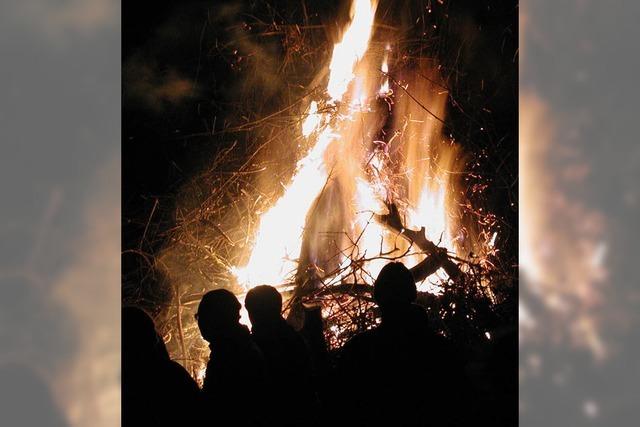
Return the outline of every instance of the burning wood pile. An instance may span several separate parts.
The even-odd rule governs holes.
[[[353,0],[350,19],[333,49],[328,66],[301,98],[280,111],[224,132],[249,132],[264,138],[266,144],[274,138],[290,138],[288,153],[265,154],[262,144],[229,172],[236,143],[221,151],[209,169],[183,190],[185,194],[208,190],[211,194],[195,205],[186,194],[176,213],[176,225],[169,234],[169,244],[151,264],[166,270],[175,292],[169,297],[166,335],[176,357],[197,372],[198,362],[206,351],[190,314],[204,292],[217,287],[229,287],[242,298],[250,288],[262,284],[276,285],[285,297],[289,320],[301,327],[305,305],[320,307],[329,348],[338,348],[357,332],[373,327],[379,319],[371,294],[372,284],[381,268],[391,260],[400,261],[412,270],[419,290],[419,302],[427,307],[437,330],[453,338],[469,341],[485,339],[500,313],[497,307],[513,290],[514,266],[504,266],[497,247],[501,237],[499,219],[467,196],[486,187],[468,165],[479,161],[459,145],[445,119],[449,89],[434,58],[407,56],[406,41],[393,38],[388,29],[375,28],[376,0]],[[276,179],[267,165],[297,159],[292,177]],[[265,194],[258,182],[269,178],[281,184],[281,189]],[[282,116],[299,110],[295,118],[282,122]]]
[[[289,317],[295,324],[304,303],[321,305],[328,328],[327,338],[333,347],[339,346],[355,332],[376,324],[369,287],[384,264],[392,260],[400,260],[410,265],[421,290],[426,293],[456,292],[456,288],[490,302],[494,296],[485,275],[492,269],[488,257],[493,249],[496,233],[487,241],[483,241],[456,216],[455,181],[452,176],[460,172],[462,154],[455,143],[443,136],[445,91],[435,70],[424,62],[418,62],[413,69],[402,70],[402,84],[389,73],[389,56],[394,52],[388,42],[381,54],[369,48],[376,5],[368,0],[353,2],[351,21],[333,50],[326,89],[319,98],[310,102],[301,125],[301,132],[310,145],[308,153],[299,161],[294,175],[281,198],[260,217],[260,224],[249,261],[244,266],[232,268],[237,279],[246,289],[261,283],[288,283],[281,287],[289,293]],[[455,255],[468,247],[477,253],[471,260]],[[427,85],[410,79],[427,74]],[[420,230],[411,229],[406,223],[407,219]]]

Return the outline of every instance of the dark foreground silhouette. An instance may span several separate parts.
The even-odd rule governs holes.
[[[267,383],[269,406],[278,409],[273,412],[274,417],[269,424],[287,426],[315,425],[318,416],[319,404],[313,386],[310,356],[305,342],[301,335],[290,326],[281,315],[282,305],[282,297],[274,287],[264,285],[256,287],[249,291],[244,302],[252,325],[252,337],[264,355],[268,374],[268,383]]]
[[[455,361],[455,353],[451,345],[443,338],[430,332],[428,317],[422,308],[414,304],[417,294],[415,283],[409,270],[402,263],[390,263],[383,268],[374,284],[374,297],[380,309],[382,321],[378,327],[356,336],[345,345],[339,357],[336,375],[340,397],[336,405],[345,424],[355,426],[438,426],[455,425],[456,416],[454,407],[461,403],[456,395],[461,386],[458,372],[461,368]]]
[[[207,365],[203,388],[205,399],[205,424],[231,426],[247,426],[268,425],[276,408],[269,407],[265,359],[262,353],[251,337],[247,327],[239,323],[241,306],[235,295],[223,288],[206,293],[198,307],[197,320],[203,338],[210,343],[211,355]]]
[[[247,294],[245,301],[253,331],[240,324],[240,301],[228,290],[217,290],[206,293],[199,304],[196,318],[203,338],[210,343],[211,352],[201,392],[184,368],[169,359],[165,345],[155,330],[153,322],[142,310],[130,308],[123,309],[123,425],[296,426],[340,425],[357,426],[416,426],[515,425],[516,383],[511,375],[516,363],[517,340],[515,334],[507,332],[487,345],[473,363],[460,357],[469,350],[461,350],[442,336],[434,333],[425,310],[416,304],[417,290],[412,274],[403,264],[394,262],[384,266],[374,284],[374,299],[378,306],[381,322],[377,327],[355,336],[339,352],[335,366],[330,365],[322,333],[322,320],[318,308],[308,310],[303,330],[305,338],[291,327],[281,315],[282,297],[274,287],[258,286]],[[514,408],[498,408],[504,402],[514,403]]]
[[[200,392],[196,383],[180,364],[170,360],[165,344],[156,331],[152,319],[143,311],[137,308],[127,307],[122,310],[122,426],[161,426],[194,425],[200,420]]]

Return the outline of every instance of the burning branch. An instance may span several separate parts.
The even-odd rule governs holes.
[[[377,215],[378,221],[398,234],[425,252],[427,258],[411,269],[417,282],[421,281],[436,272],[441,266],[452,280],[456,281],[464,275],[457,264],[450,259],[445,248],[440,248],[426,237],[425,228],[423,227],[418,231],[406,228],[404,225],[397,206],[393,203],[388,203],[387,207],[390,213],[382,215]]]

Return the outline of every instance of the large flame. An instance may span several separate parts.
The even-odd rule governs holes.
[[[376,6],[374,1],[356,0],[352,6],[352,20],[339,43],[335,45],[329,68],[330,72],[327,88],[329,103],[335,105],[339,114],[321,113],[316,101],[311,102],[302,125],[302,134],[311,140],[313,148],[297,165],[296,172],[284,194],[271,209],[262,215],[255,245],[247,265],[234,271],[240,283],[248,287],[261,283],[279,284],[288,280],[297,269],[302,247],[304,225],[315,233],[314,242],[327,242],[319,236],[329,224],[344,232],[345,236],[330,238],[339,254],[338,265],[343,268],[350,260],[358,259],[363,268],[357,280],[371,283],[389,257],[380,258],[383,253],[398,256],[407,245],[375,221],[373,214],[384,211],[383,201],[394,198],[392,177],[399,172],[408,178],[401,198],[407,202],[407,225],[418,228],[425,227],[428,239],[451,251],[455,251],[447,195],[451,188],[450,175],[455,170],[457,150],[442,139],[442,126],[447,94],[433,83],[438,80],[437,71],[424,63],[418,64],[420,71],[404,78],[405,88],[410,87],[415,96],[398,95],[394,101],[392,123],[395,135],[385,142],[388,153],[393,143],[396,153],[385,157],[384,150],[376,150],[371,144],[381,125],[371,112],[376,96],[384,97],[392,95],[389,85],[389,43],[385,48],[382,63],[374,77],[367,74],[364,58],[371,35]],[[313,264],[323,257],[322,248],[306,248]],[[311,207],[319,210],[323,224],[308,223]],[[404,260],[410,266],[419,262],[425,255],[415,253]],[[348,95],[351,103],[338,105]]]
[[[424,60],[415,65],[419,70],[403,77],[403,89],[393,97],[393,104],[386,103],[393,93],[389,87],[390,44],[386,45],[382,57],[376,51],[366,57],[376,8],[375,1],[355,0],[352,6],[352,19],[341,40],[334,48],[327,87],[328,100],[322,109],[315,100],[309,104],[300,130],[312,145],[310,152],[298,162],[295,174],[282,197],[261,217],[255,244],[247,266],[233,270],[239,282],[248,288],[261,283],[280,284],[291,280],[302,263],[325,269],[342,271],[337,278],[345,278],[349,265],[356,266],[358,273],[350,272],[355,281],[371,283],[389,259],[400,258],[410,267],[423,259],[424,255],[375,221],[374,214],[385,212],[384,201],[399,199],[406,205],[406,225],[415,228],[425,227],[427,238],[454,253],[456,244],[452,231],[454,224],[449,213],[453,210],[447,197],[453,190],[452,174],[459,171],[457,147],[443,138],[442,126],[447,97],[436,68]],[[428,282],[420,289],[434,291]],[[381,131],[386,122],[392,129]],[[447,278],[442,270],[437,275]],[[388,140],[379,142],[378,136]]]
[[[255,245],[247,265],[234,271],[239,281],[247,287],[255,286],[260,283],[281,283],[295,270],[297,265],[294,258],[299,255],[302,243],[302,234],[308,211],[327,181],[327,172],[324,166],[323,155],[335,136],[333,128],[327,125],[317,137],[315,145],[306,157],[299,161],[293,179],[283,195],[269,211],[262,215]],[[344,34],[342,41],[335,45],[330,66],[330,75],[327,90],[333,102],[340,102],[354,76],[353,71],[358,61],[367,50],[377,4],[374,0],[355,0],[352,6],[352,20]],[[308,137],[317,129],[323,119],[317,113],[317,103],[313,102],[310,106],[307,118],[303,124],[303,134]]]
[[[359,60],[362,58],[367,50],[372,30],[377,3],[375,0],[355,0],[352,4],[351,13],[353,18],[343,36],[342,41],[335,45],[330,65],[330,76],[327,88],[327,92],[333,101],[340,101],[347,90],[349,84],[355,76],[354,69]]]

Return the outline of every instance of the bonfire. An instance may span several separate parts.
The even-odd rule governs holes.
[[[353,0],[348,20],[323,70],[305,91],[305,95],[277,113],[257,118],[226,132],[242,132],[275,138],[290,137],[295,159],[286,178],[277,178],[274,192],[256,190],[269,173],[259,159],[286,164],[286,158],[265,154],[259,147],[231,172],[233,145],[221,151],[209,170],[184,192],[208,185],[216,188],[209,197],[194,206],[178,202],[177,222],[162,253],[149,264],[166,272],[174,290],[165,324],[167,341],[175,359],[183,362],[196,376],[201,376],[208,349],[200,339],[192,315],[203,292],[220,287],[230,287],[242,300],[249,289],[262,283],[276,286],[285,297],[287,319],[302,328],[306,311],[317,309],[323,318],[324,336],[330,349],[338,349],[354,334],[375,326],[380,321],[372,295],[372,285],[380,269],[390,261],[402,261],[414,274],[419,293],[418,302],[428,309],[435,331],[464,342],[491,339],[490,330],[501,315],[500,304],[508,299],[514,282],[513,270],[500,265],[499,249],[500,231],[496,217],[469,199],[466,184],[475,153],[465,152],[446,119],[449,85],[433,57],[404,61],[406,42],[398,39],[392,29],[375,26],[376,0]],[[295,119],[277,121],[285,113]]]

